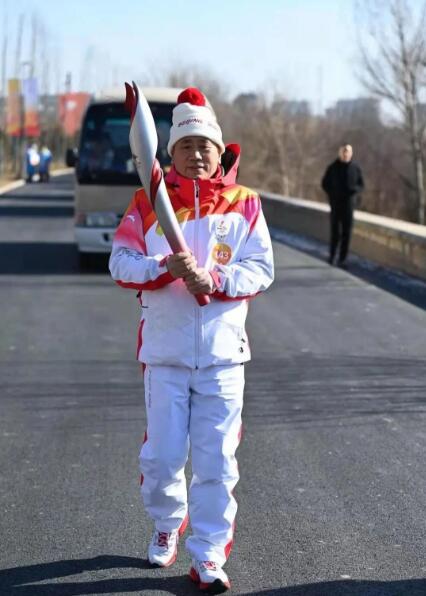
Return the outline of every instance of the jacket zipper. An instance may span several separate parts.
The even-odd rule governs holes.
[[[195,257],[198,264],[198,256],[199,252],[198,250],[199,216],[200,211],[199,206],[199,186],[197,180],[194,180],[194,195],[195,217],[194,242],[194,247]],[[199,365],[199,352],[200,326],[200,309],[195,302],[195,368],[198,369]]]

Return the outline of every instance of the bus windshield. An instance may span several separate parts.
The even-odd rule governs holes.
[[[77,179],[80,184],[108,184],[140,186],[140,181],[133,163],[129,143],[130,117],[121,102],[113,102],[109,103],[94,104],[89,107],[83,122],[77,167]],[[158,137],[158,146],[157,157],[162,168],[169,166],[171,162],[167,152],[167,147],[172,119],[172,112],[174,104],[150,102],[150,106],[156,125]]]

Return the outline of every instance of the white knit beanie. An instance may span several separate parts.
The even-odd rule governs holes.
[[[213,112],[207,105],[205,96],[196,88],[187,88],[179,94],[177,104],[173,111],[173,122],[170,132],[170,138],[167,148],[169,155],[171,156],[173,148],[177,141],[185,137],[192,136],[196,136],[208,138],[219,147],[221,156],[224,152],[225,148],[222,138],[222,133],[215,116]]]

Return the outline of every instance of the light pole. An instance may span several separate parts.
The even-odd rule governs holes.
[[[1,107],[0,120],[2,132],[2,137],[0,143],[0,176],[5,173],[6,169],[5,167],[6,155],[6,113],[7,115],[6,106],[6,69],[8,45],[8,19],[7,6],[4,12],[3,27],[3,41],[2,46],[1,69],[1,97],[2,103]]]
[[[19,177],[22,177],[22,173],[26,173],[26,162],[27,140],[25,133],[25,99],[24,90],[25,72],[25,68],[28,68],[28,78],[32,71],[33,65],[32,61],[27,60],[20,63],[21,76],[22,84],[21,88],[22,98],[21,104],[20,125],[20,146],[19,150],[20,160],[20,166]]]

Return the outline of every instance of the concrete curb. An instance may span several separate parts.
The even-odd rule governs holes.
[[[351,252],[378,264],[426,280],[426,227],[416,224],[356,210],[354,214],[354,223],[351,247]],[[269,225],[294,233],[306,236],[329,244],[329,205],[303,199],[285,197],[260,190],[265,216]]]
[[[67,168],[63,168],[51,171],[50,173],[51,177],[59,176],[62,175],[71,174],[74,172],[74,168],[70,168],[66,167]]]

